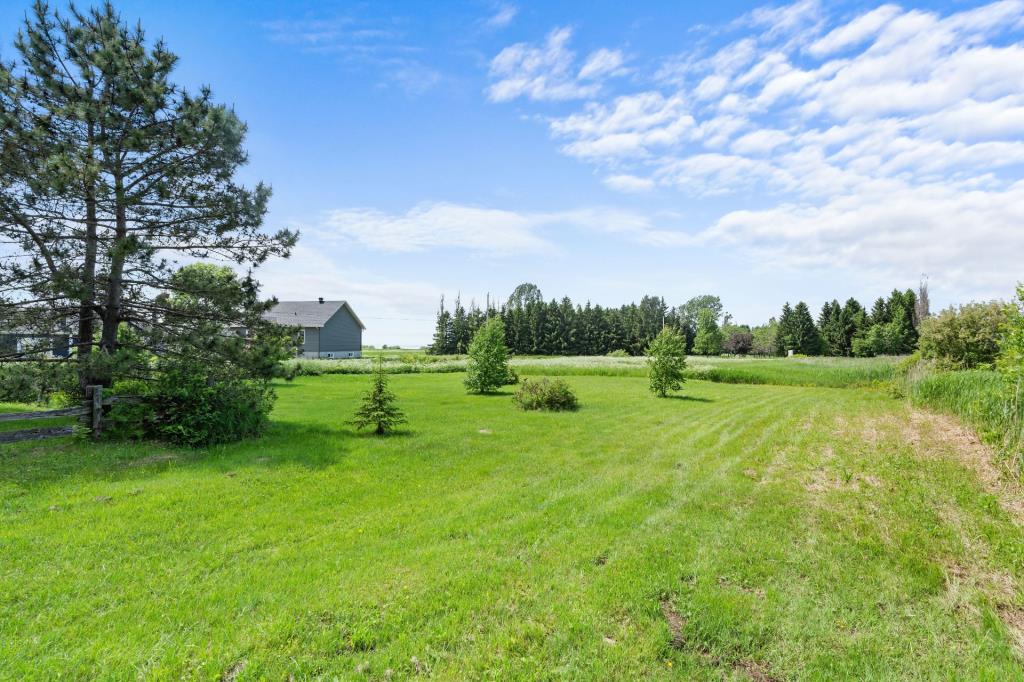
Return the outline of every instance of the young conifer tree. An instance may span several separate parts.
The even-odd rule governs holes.
[[[364,396],[362,405],[356,413],[355,418],[352,422],[357,429],[362,429],[368,426],[373,426],[375,434],[382,435],[394,430],[397,425],[408,422],[406,417],[396,404],[396,397],[389,388],[387,378],[383,368],[383,359],[378,356],[374,369],[373,380],[370,391]]]

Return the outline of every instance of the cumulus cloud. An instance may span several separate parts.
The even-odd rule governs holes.
[[[728,211],[701,234],[701,240],[724,242],[787,262],[858,268],[978,272],[1010,286],[1020,269],[1007,255],[1024,253],[1024,242],[1009,229],[1022,224],[1021,172],[1024,160],[1024,0],[1003,0],[948,14],[884,4],[854,16],[838,16],[824,3],[802,0],[792,4],[755,9],[718,31],[691,51],[668,56],[646,74],[631,70],[636,92],[588,90],[574,94],[587,100],[574,111],[547,118],[548,128],[560,151],[600,168],[605,186],[625,193],[671,187],[695,199],[736,196],[768,208],[756,212]]]

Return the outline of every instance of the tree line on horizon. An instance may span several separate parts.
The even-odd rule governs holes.
[[[869,311],[852,296],[843,305],[836,300],[825,303],[816,320],[805,302],[785,303],[778,317],[756,326],[735,323],[718,296],[708,294],[697,296],[676,307],[669,307],[663,297],[647,295],[638,302],[615,307],[573,303],[569,297],[545,301],[538,286],[529,282],[519,285],[502,305],[489,302],[482,308],[471,301],[467,308],[457,296],[450,310],[443,295],[436,315],[435,330],[429,352],[436,355],[465,354],[476,331],[489,319],[500,316],[504,324],[508,351],[518,355],[641,355],[662,329],[669,326],[679,331],[686,343],[686,353],[698,355],[736,354],[777,355],[789,354],[867,357],[911,352],[916,347],[920,322],[929,315],[927,285],[923,282],[918,291],[894,289],[888,297],[878,297]]]

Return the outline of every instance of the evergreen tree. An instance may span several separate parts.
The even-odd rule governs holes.
[[[469,392],[490,393],[502,386],[515,382],[515,376],[508,364],[508,349],[505,343],[505,328],[500,316],[487,321],[477,332],[469,346],[469,362],[467,368],[467,375],[464,382]]]
[[[650,390],[660,397],[666,397],[669,391],[679,390],[685,381],[684,372],[686,364],[686,355],[685,338],[675,329],[671,327],[665,327],[645,351],[648,357]]]
[[[362,405],[356,413],[352,423],[358,429],[362,429],[368,426],[374,427],[374,432],[378,435],[383,435],[391,431],[399,424],[408,422],[406,416],[395,404],[396,398],[389,388],[387,378],[384,370],[382,357],[378,356],[375,363],[375,367],[371,389],[364,397]]]
[[[890,321],[889,311],[885,298],[879,297],[874,302],[870,316],[870,324],[884,324]]]
[[[860,334],[864,332],[869,325],[866,312],[861,304],[855,299],[851,297],[846,301],[842,310],[841,320],[843,332],[843,341],[844,355],[849,355],[853,354],[854,339]]]
[[[722,352],[723,336],[713,312],[711,308],[704,308],[699,311],[692,352],[699,355],[718,355]]]
[[[452,333],[454,345],[453,352],[459,354],[465,354],[472,337],[472,332],[468,323],[466,310],[461,302],[461,295],[457,295],[452,318]]]
[[[844,328],[842,316],[842,309],[837,300],[824,304],[818,320],[818,326],[824,354],[832,356],[841,356],[846,354],[846,346]]]
[[[174,280],[183,260],[203,260],[212,256],[254,268],[272,256],[288,256],[298,234],[285,230],[270,234],[261,229],[271,190],[260,183],[250,189],[237,183],[235,173],[247,160],[243,145],[246,128],[231,108],[215,103],[209,88],[190,93],[170,80],[177,58],[161,41],[148,45],[141,27],[129,28],[110,4],[83,12],[72,7],[66,17],[39,3],[34,6],[15,42],[16,62],[0,64],[0,236],[16,256],[0,260],[0,290],[14,308],[31,309],[35,325],[75,318],[77,345],[75,356],[81,384],[110,384],[120,376],[138,376],[152,371],[152,362],[128,364],[120,360],[145,357],[145,353],[122,354],[120,330],[128,324],[135,348],[223,369],[232,364],[223,344],[210,342],[204,326],[186,320],[170,304]],[[208,298],[200,313],[211,325],[259,329],[262,315],[272,304],[257,299],[258,284],[250,277],[235,280],[230,291],[218,288],[216,305]]]
[[[444,296],[442,294],[437,317],[433,339],[429,351],[431,354],[442,355],[453,353],[454,341],[454,337],[452,331],[452,325],[451,314],[445,308]]]
[[[778,322],[775,338],[775,355],[785,355],[791,350],[797,350],[794,312],[787,301],[783,307]]]
[[[821,340],[808,306],[801,300],[793,310],[792,333],[793,348],[799,353],[806,355],[820,355]]]

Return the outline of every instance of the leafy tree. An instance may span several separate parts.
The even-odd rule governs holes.
[[[16,62],[0,66],[0,238],[14,253],[0,263],[0,288],[11,307],[37,310],[33,322],[41,327],[74,320],[79,383],[112,385],[117,371],[143,374],[154,366],[148,362],[130,367],[121,361],[120,330],[128,324],[139,347],[159,354],[168,338],[177,342],[177,351],[214,367],[221,361],[222,344],[196,344],[199,335],[182,335],[167,321],[182,317],[172,304],[179,258],[204,259],[213,256],[242,265],[257,266],[272,256],[287,256],[298,235],[285,229],[270,235],[261,229],[271,190],[262,184],[247,189],[233,178],[247,159],[243,146],[246,128],[231,108],[215,103],[209,88],[190,93],[170,80],[177,58],[161,41],[148,45],[141,27],[130,29],[109,3],[83,13],[72,7],[66,17],[39,3],[34,6],[15,42]],[[248,277],[240,283],[247,291],[216,289],[196,314],[223,327],[250,326],[262,311],[254,302],[255,283]]]
[[[490,393],[502,386],[515,382],[515,376],[508,364],[508,349],[505,343],[505,327],[501,318],[496,317],[487,321],[475,334],[469,346],[469,361],[466,378],[464,382],[469,392]]]
[[[684,372],[686,364],[686,354],[685,339],[680,332],[671,327],[665,327],[650,344],[646,352],[648,358],[650,390],[660,397],[666,397],[669,391],[679,390],[685,381]]]
[[[734,328],[734,330],[730,332],[723,345],[724,352],[736,355],[745,355],[751,352],[754,347],[754,335],[749,331]]]
[[[751,352],[760,355],[769,355],[777,353],[777,338],[779,325],[776,319],[772,317],[767,324],[759,326],[753,328],[751,333],[753,341],[752,342]]]
[[[691,350],[694,342],[699,315],[701,310],[710,309],[716,321],[721,317],[723,309],[721,299],[717,296],[706,294],[691,298],[683,304],[675,309],[674,314],[679,328],[685,335],[687,342],[687,351]]]
[[[722,352],[723,336],[713,312],[711,308],[704,308],[699,311],[693,347],[693,353],[700,355],[718,355]]]
[[[513,309],[518,308],[520,309],[532,304],[542,303],[544,299],[538,285],[527,282],[519,285],[514,289],[508,300],[508,307]]]
[[[1005,325],[1012,319],[1008,314],[1007,307],[997,302],[965,304],[957,308],[949,308],[925,321],[921,329],[920,348],[923,357],[938,360],[952,367],[965,368],[993,365],[1000,351],[1000,344]]]
[[[352,422],[357,429],[362,429],[368,426],[374,427],[375,434],[383,435],[393,430],[397,425],[408,422],[406,417],[396,404],[396,397],[388,386],[388,381],[383,366],[383,360],[379,355],[376,360],[372,384],[370,389],[363,399],[362,406],[358,409]]]

